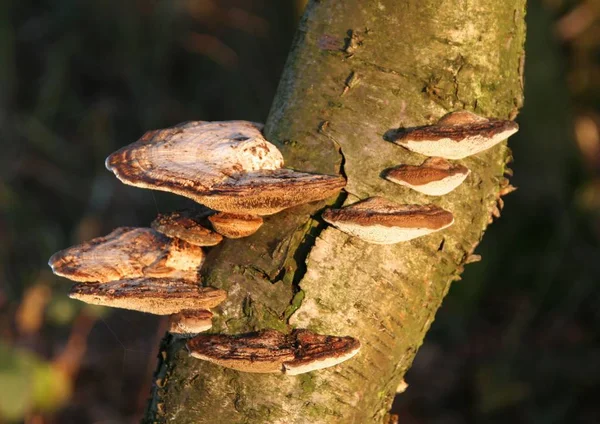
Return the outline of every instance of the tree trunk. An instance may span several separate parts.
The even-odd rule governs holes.
[[[338,205],[377,195],[405,204],[434,203],[455,214],[455,224],[446,230],[408,242],[385,246],[368,244],[328,226],[319,218],[325,203],[294,208],[267,218],[260,231],[247,239],[228,240],[210,251],[202,272],[204,284],[228,290],[229,298],[215,313],[214,332],[235,334],[269,327],[286,331],[293,327],[308,328],[325,334],[354,336],[363,347],[356,357],[336,367],[297,376],[240,373],[189,357],[182,342],[167,336],[163,341],[152,397],[147,413],[148,422],[213,423],[384,423],[398,387],[449,288],[478,243],[496,207],[510,153],[504,143],[478,155],[461,161],[473,171],[464,184],[448,195],[434,199],[381,179],[383,169],[402,163],[417,164],[426,159],[385,140],[386,131],[433,122],[449,111],[467,109],[487,117],[514,118],[522,102],[522,80],[525,0],[315,0],[309,3],[301,22],[265,130],[267,138],[280,146],[288,166],[301,170],[329,173],[343,172],[348,178],[346,193],[328,203]]]

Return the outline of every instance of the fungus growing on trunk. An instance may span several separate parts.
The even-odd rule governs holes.
[[[71,247],[56,253],[49,259],[49,264],[55,274],[78,282],[92,282],[105,283],[111,281],[144,277],[164,277],[197,281],[197,271],[202,264],[205,256],[201,248],[190,244],[178,239],[171,239],[149,228],[119,227],[106,236],[96,238],[76,246]]]
[[[385,178],[390,181],[410,188],[417,191],[428,195],[437,196],[444,195],[452,191],[460,185],[466,178],[470,172],[468,168],[459,164],[453,164],[445,159],[441,158],[428,158],[420,166],[408,165],[401,165],[385,171]]]
[[[169,332],[172,334],[176,334],[184,336],[196,335],[197,334],[209,330],[212,326],[212,319],[213,315],[210,311],[203,309],[199,309],[197,310],[183,310],[176,314],[170,316],[169,321]]]
[[[450,113],[441,118],[436,124],[411,128],[401,129],[395,136],[393,142],[415,152],[432,157],[441,157],[449,159],[461,159],[479,153],[492,147],[518,131],[518,125],[513,121],[508,120],[488,119],[467,111],[460,111]]]
[[[392,244],[413,239],[447,228],[454,222],[453,215],[449,212],[434,205],[400,205],[380,197],[373,197],[340,209],[327,209],[322,216],[325,221],[335,226],[342,231],[370,243],[377,244]]]
[[[140,187],[172,192],[192,199],[212,209],[206,212],[184,211],[158,216],[149,228],[119,228],[110,234],[62,251],[52,256],[49,263],[55,273],[77,281],[71,290],[70,297],[92,304],[133,310],[160,315],[170,315],[170,332],[177,335],[193,335],[211,328],[213,315],[209,310],[225,300],[228,294],[223,290],[198,286],[198,272],[205,257],[200,246],[212,246],[222,241],[222,235],[229,238],[245,237],[256,232],[263,223],[262,215],[269,215],[286,208],[331,197],[342,189],[347,181],[341,176],[305,173],[283,168],[283,159],[280,152],[261,135],[261,125],[243,121],[225,122],[188,122],[168,129],[148,132],[137,142],[123,148],[106,158],[106,166],[124,183]],[[193,355],[235,369],[251,372],[283,372],[297,374],[331,366],[346,360],[358,352],[360,344],[350,337],[321,336],[305,330],[295,330],[289,336],[271,329],[259,333],[236,336],[218,335],[198,336],[186,344]],[[208,220],[219,235],[205,227]]]
[[[169,315],[178,313],[184,310],[193,310],[214,308],[225,300],[227,296],[226,291],[209,287],[201,287],[196,284],[185,280],[166,278],[140,278],[98,283],[74,284],[68,297],[92,304],[139,311],[159,315]]]
[[[122,182],[134,186],[170,192],[187,197],[214,210],[226,212],[259,215],[270,215],[293,206],[331,197],[345,186],[345,179],[340,176],[305,173],[283,168],[283,158],[277,148],[261,135],[262,125],[244,121],[206,122],[199,121],[184,123],[168,129],[147,132],[140,140],[117,151],[107,158],[106,165]]]
[[[169,237],[178,238],[197,246],[212,246],[216,245],[222,241],[223,236],[209,229],[202,225],[203,221],[209,216],[211,212],[191,210],[183,210],[160,215],[151,223],[151,227],[157,231]]]
[[[210,216],[208,219],[215,230],[220,234],[228,238],[241,238],[249,236],[255,233],[263,224],[263,219],[259,216],[244,214],[234,214],[221,212]]]
[[[290,334],[286,334],[273,330],[263,330],[259,332],[232,336],[213,334],[209,335],[201,334],[187,342],[187,347],[193,357],[211,362],[229,368],[244,372],[259,373],[283,373],[294,375],[333,366],[353,357],[360,350],[360,343],[352,337],[343,337],[320,335],[304,329],[295,330]]]

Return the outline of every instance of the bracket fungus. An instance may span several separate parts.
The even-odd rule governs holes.
[[[274,330],[263,330],[259,332],[234,336],[230,335],[208,334],[201,334],[187,342],[187,347],[193,357],[204,360],[229,368],[244,372],[259,373],[283,373],[291,375],[295,375],[336,365],[349,359],[358,353],[360,346],[359,341],[351,337],[341,337],[316,334],[308,330],[298,329],[289,334],[285,334]]]
[[[394,138],[393,142],[415,152],[428,156],[452,159],[461,159],[479,153],[492,147],[518,131],[518,124],[510,120],[488,119],[467,111],[450,112],[440,119],[436,124],[404,129],[398,132]]]
[[[126,184],[144,188],[166,191],[184,196],[217,211],[258,215],[270,215],[293,206],[331,197],[345,186],[345,179],[341,176],[313,174],[283,168],[283,157],[277,148],[263,137],[260,124],[242,121],[207,122],[200,121],[183,123],[171,128],[147,132],[140,140],[121,149],[109,156],[105,166]]]
[[[327,209],[322,216],[325,221],[342,231],[370,243],[377,244],[392,244],[417,238],[449,227],[454,221],[452,213],[434,205],[400,205],[380,197],[373,197],[339,209]]]
[[[259,216],[244,214],[235,214],[219,212],[208,217],[208,219],[216,232],[228,238],[241,238],[249,236],[255,233],[263,224],[263,219]]]
[[[224,290],[207,287],[201,287],[197,284],[185,280],[166,278],[139,278],[99,283],[75,284],[70,290],[69,297],[91,304],[132,310],[159,315],[169,315],[178,313],[184,310],[197,309],[208,309],[216,307],[226,299],[227,294]]]
[[[212,320],[213,314],[209,310],[201,309],[194,310],[183,310],[176,314],[170,316],[169,321],[169,332],[172,334],[176,334],[185,336],[194,335],[209,330],[212,326]]]
[[[191,244],[198,246],[213,246],[219,244],[223,239],[222,235],[208,229],[202,223],[210,213],[191,210],[183,210],[160,215],[151,223],[151,227],[157,231],[169,237],[181,239]]]
[[[390,181],[410,188],[417,191],[428,195],[437,196],[444,195],[452,191],[460,185],[466,179],[470,172],[468,168],[459,164],[453,164],[445,159],[437,157],[427,159],[420,166],[406,165],[401,165],[385,171],[385,178]]]
[[[92,282],[105,283],[111,281],[144,277],[167,277],[197,281],[197,269],[202,265],[205,256],[201,248],[190,244],[178,239],[171,239],[149,228],[120,227],[103,237],[98,237],[86,242],[55,253],[49,260],[49,264],[55,274],[79,282]]]

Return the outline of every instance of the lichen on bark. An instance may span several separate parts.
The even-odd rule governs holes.
[[[396,390],[425,335],[445,294],[479,241],[494,210],[509,153],[505,143],[461,162],[473,171],[462,186],[445,196],[435,199],[381,179],[380,172],[399,163],[420,164],[425,158],[386,141],[386,133],[395,128],[433,122],[450,110],[467,109],[488,117],[513,118],[522,103],[522,70],[525,0],[378,0],[331,0],[310,2],[301,22],[265,129],[266,137],[281,148],[287,165],[297,169],[329,173],[342,172],[349,178],[346,193],[328,202],[294,208],[267,218],[261,230],[247,239],[228,240],[210,251],[202,273],[205,284],[227,290],[230,298],[217,310],[213,331],[231,334],[271,327],[286,331],[293,327],[306,327],[322,333],[358,337],[363,347],[358,356],[340,366],[295,377],[240,373],[190,358],[180,342],[167,337],[163,341],[155,385],[146,418],[148,422],[211,423],[384,423]],[[455,213],[455,224],[447,230],[405,243],[388,246],[369,245],[323,224],[318,212],[329,203],[348,203],[377,194],[400,203],[434,203]]]

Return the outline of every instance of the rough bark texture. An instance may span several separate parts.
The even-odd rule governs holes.
[[[487,117],[514,118],[522,102],[522,79],[525,0],[328,0],[310,2],[300,26],[266,126],[266,137],[281,148],[287,165],[302,170],[330,173],[341,171],[348,177],[347,193],[329,202],[340,204],[379,194],[400,203],[434,203],[454,213],[456,223],[447,230],[405,243],[387,246],[369,245],[325,225],[318,215],[326,203],[295,208],[267,218],[262,228],[250,238],[227,241],[211,250],[202,271],[205,284],[227,290],[230,298],[216,311],[213,331],[231,334],[266,328],[288,331],[293,327],[305,327],[322,333],[358,337],[363,347],[358,356],[340,366],[299,376],[244,374],[190,358],[180,342],[167,337],[163,342],[152,400],[147,415],[148,421],[190,423],[385,423],[395,392],[422,341],[446,292],[480,239],[496,204],[510,150],[503,144],[461,162],[473,171],[462,186],[444,197],[432,198],[381,179],[382,170],[402,163],[420,164],[425,158],[386,141],[386,133],[394,128],[431,123],[449,111],[467,109]]]

